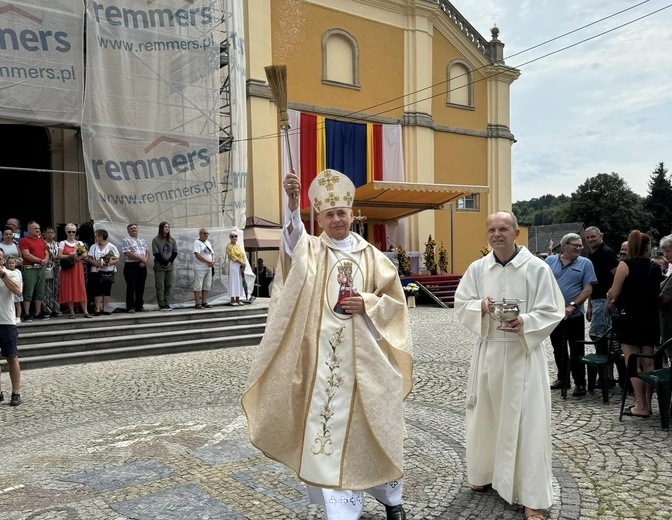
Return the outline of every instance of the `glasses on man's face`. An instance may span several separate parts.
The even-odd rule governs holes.
[[[76,234],[76,231],[67,231],[67,234]]]
[[[567,245],[571,246],[569,247],[577,248],[581,248],[584,246],[581,244],[571,243]]]
[[[236,238],[239,236],[235,235],[230,235],[230,238]]]

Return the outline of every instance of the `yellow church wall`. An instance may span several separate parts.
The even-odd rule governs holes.
[[[487,185],[487,139],[480,137],[468,136],[445,132],[434,131],[434,149],[435,183],[447,184]]]
[[[481,256],[480,250],[487,244],[485,236],[485,218],[487,214],[485,211],[477,212],[464,212],[454,209],[452,213],[453,222],[454,238],[452,247],[454,267],[452,273],[462,275],[470,263]],[[447,251],[450,259],[451,249],[450,233],[451,229],[451,213],[447,204],[444,210],[434,212],[435,228],[436,232],[434,237],[438,245],[443,244]],[[424,250],[424,243],[428,238],[424,235],[420,250]]]
[[[288,101],[319,107],[329,107],[350,111],[362,111],[372,114],[401,119],[403,115],[403,101],[399,99],[371,109],[367,108],[403,95],[404,75],[404,34],[402,29],[311,4],[303,3],[302,13],[309,22],[301,23],[299,36],[293,35],[293,45],[288,45],[285,33],[287,24],[281,11],[282,2],[271,2],[272,20],[273,63],[285,63],[288,70]],[[329,29],[339,29],[345,31],[355,38],[359,47],[359,89],[322,84],[322,37]]]
[[[434,132],[435,182],[440,184],[487,185],[487,139],[444,132]],[[489,211],[487,205],[487,194],[480,194],[480,207],[478,211],[458,211],[454,202],[453,218],[454,240],[453,254],[455,274],[462,274],[473,260],[480,257],[480,249],[486,245],[485,236],[485,220]],[[451,215],[446,206],[446,210],[434,212],[437,244],[442,241],[450,254]]]
[[[524,246],[529,249],[529,226],[523,225],[519,226],[520,233],[518,238],[516,241],[517,245]],[[533,249],[532,251],[533,255],[535,252]]]

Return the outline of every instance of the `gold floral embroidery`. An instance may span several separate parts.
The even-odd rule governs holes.
[[[329,456],[334,452],[333,443],[331,439],[331,431],[328,425],[335,412],[332,402],[337,391],[343,384],[345,380],[343,374],[339,371],[340,367],[341,359],[337,352],[338,346],[342,344],[345,325],[341,324],[337,331],[333,334],[329,342],[332,351],[326,362],[329,369],[329,375],[325,389],[327,399],[320,412],[322,430],[318,433],[314,444],[311,448],[311,452],[315,455],[323,454]]]

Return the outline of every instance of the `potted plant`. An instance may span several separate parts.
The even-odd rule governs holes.
[[[410,309],[416,307],[415,299],[419,294],[419,287],[416,283],[412,282],[404,286],[404,290],[407,300],[407,304]]]

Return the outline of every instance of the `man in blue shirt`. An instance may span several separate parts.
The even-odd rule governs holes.
[[[554,255],[547,258],[546,263],[550,266],[565,299],[565,319],[559,323],[550,336],[558,373],[558,379],[551,385],[551,389],[562,389],[562,378],[566,377],[568,362],[574,381],[575,387],[573,396],[586,396],[586,378],[584,365],[578,360],[585,355],[585,347],[581,345],[575,345],[575,341],[585,339],[585,325],[583,304],[590,296],[592,292],[592,285],[598,283],[592,263],[587,258],[580,256],[583,246],[581,237],[574,233],[569,233],[562,238],[560,243],[561,251],[559,255]],[[569,380],[565,386],[569,388]]]

